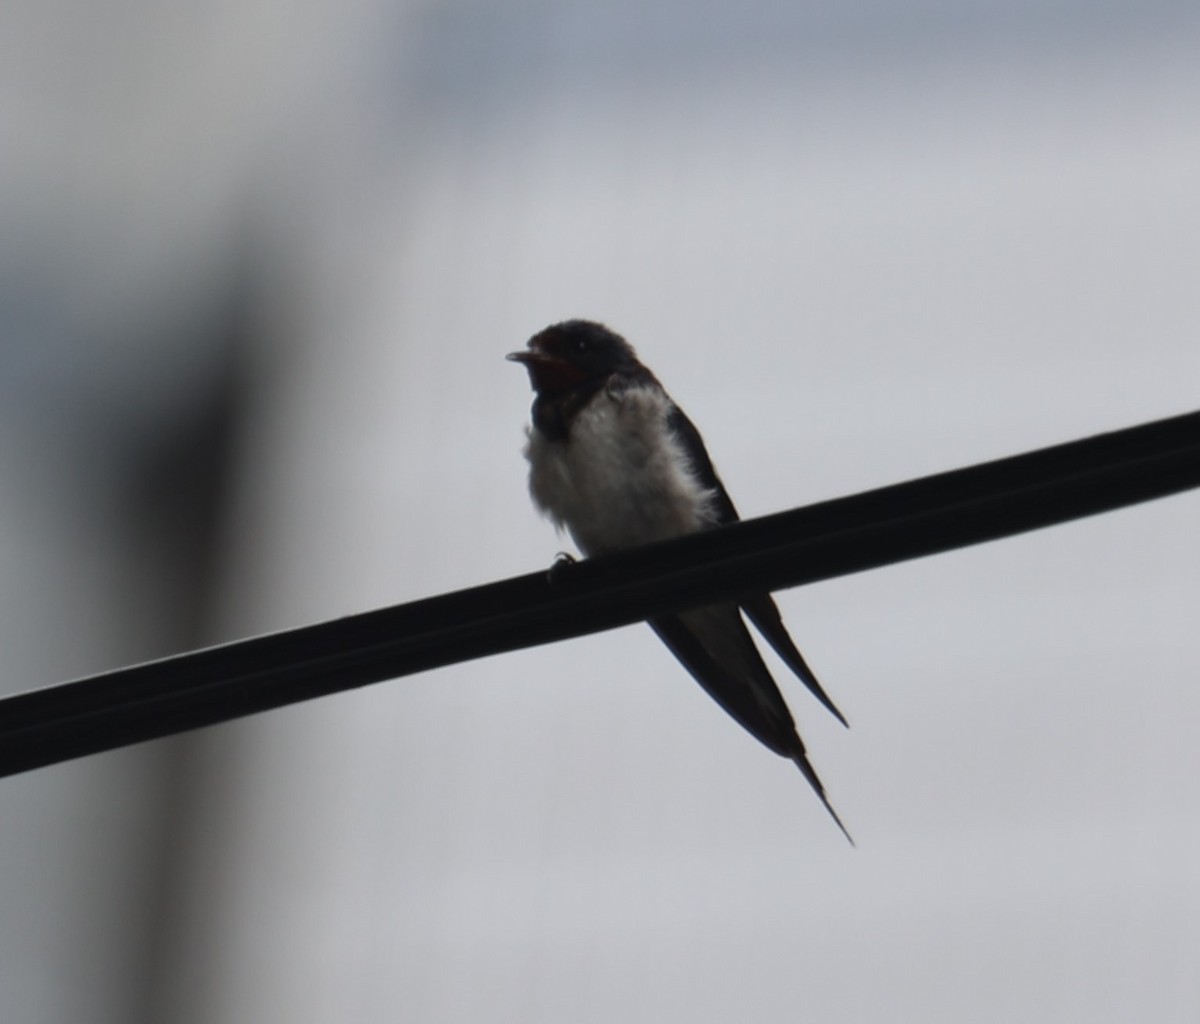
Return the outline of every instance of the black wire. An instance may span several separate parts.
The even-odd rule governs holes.
[[[449,664],[613,628],[671,610],[817,581],[991,540],[1200,487],[1200,411],[810,506],[654,545],[402,605],[156,661],[0,700],[0,775],[7,775]]]

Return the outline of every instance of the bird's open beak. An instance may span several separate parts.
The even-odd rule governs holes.
[[[536,335],[530,340],[526,349],[521,350],[510,353],[506,356],[507,360],[521,363],[530,367],[536,364],[543,364],[560,363],[564,361],[548,353],[541,343],[541,335]]]
[[[537,391],[546,393],[563,391],[575,386],[583,380],[584,375],[579,368],[569,361],[546,352],[532,341],[529,348],[510,353],[506,356],[507,360],[523,364],[528,371],[532,387]]]

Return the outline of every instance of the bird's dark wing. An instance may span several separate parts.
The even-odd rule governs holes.
[[[741,603],[745,613],[782,659],[826,709],[844,726],[848,727],[847,720],[826,693],[787,632],[778,609],[770,594],[764,593]]]
[[[743,623],[735,605],[718,605],[650,619],[649,623],[667,647],[703,688],[727,713],[771,750],[793,760],[846,838],[853,844],[852,838],[828,799],[821,781],[810,761],[786,704]],[[720,651],[719,660],[710,651]]]
[[[743,645],[731,629],[713,630],[707,629],[709,644],[734,642],[738,676],[725,663],[735,659],[731,656],[719,661],[706,648],[693,624],[686,624],[678,613],[654,618],[648,622],[668,648],[712,698],[743,727],[774,752],[783,756],[791,756],[795,729],[788,709],[740,620],[735,618],[735,624],[745,636]],[[720,606],[733,617],[737,616],[736,607]],[[718,606],[699,610],[699,614],[717,612]],[[694,623],[698,612],[685,613]],[[774,694],[775,700],[763,699],[764,688],[767,695]],[[752,673],[753,683],[743,677],[742,673]]]
[[[671,410],[667,418],[667,425],[684,449],[693,472],[698,481],[714,494],[715,526],[738,521],[739,516],[725,488],[717,474],[698,430],[682,410],[672,400]]]
[[[826,693],[787,632],[777,607],[770,594],[764,593],[743,602],[742,606],[747,615],[775,651],[823,706],[833,714],[847,728],[847,720]],[[682,410],[672,402],[672,410],[668,418],[668,425],[684,448],[693,472],[701,483],[713,491],[717,526],[738,521],[739,516],[723,484],[717,474],[698,430]]]

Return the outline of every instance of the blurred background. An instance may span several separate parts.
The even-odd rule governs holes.
[[[1058,0],[515,2],[19,0],[0,12],[0,686],[6,694],[204,645],[340,616],[541,568],[567,545],[529,506],[521,448],[530,397],[525,375],[502,358],[545,324],[574,315],[604,320],[631,340],[698,424],[742,514],[757,515],[1200,407],[1200,9],[1190,0],[1122,4]],[[7,1022],[678,1021],[1189,1021],[1200,1015],[1199,495],[1191,494],[988,546],[780,594],[792,632],[854,728],[844,732],[772,661],[832,798],[860,845],[850,850],[799,777],[724,717],[643,626],[459,666],[0,781],[0,1018]]]

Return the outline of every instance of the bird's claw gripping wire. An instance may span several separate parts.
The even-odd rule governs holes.
[[[553,584],[563,581],[571,566],[577,565],[578,561],[574,556],[566,552],[559,552],[547,573],[549,582]]]

